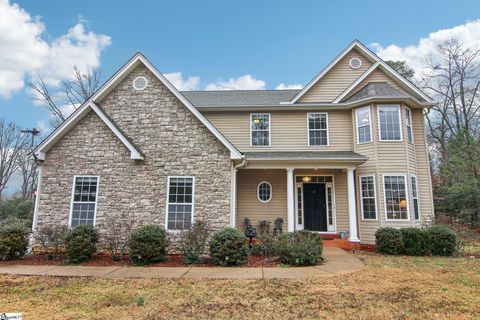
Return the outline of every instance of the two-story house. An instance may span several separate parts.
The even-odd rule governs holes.
[[[427,148],[425,136],[423,110],[434,105],[430,97],[400,75],[361,43],[355,40],[301,90],[179,91],[140,54],[135,55],[86,102],[36,148],[35,153],[40,163],[40,180],[33,227],[49,223],[75,225],[94,224],[101,232],[107,228],[105,218],[109,215],[132,214],[144,221],[161,225],[173,232],[189,228],[196,219],[206,221],[214,231],[228,225],[244,230],[244,218],[250,219],[255,227],[261,221],[273,223],[276,218],[284,219],[284,229],[290,231],[306,229],[332,236],[344,232],[351,242],[374,243],[374,232],[381,226],[418,226],[430,222],[433,216],[432,192]]]

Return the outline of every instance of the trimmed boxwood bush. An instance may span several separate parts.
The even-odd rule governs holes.
[[[403,252],[403,239],[402,232],[397,229],[389,227],[384,227],[378,229],[375,234],[376,242],[376,248],[378,252],[386,254],[393,254],[391,255],[400,254]]]
[[[212,263],[217,265],[226,266],[242,265],[242,264],[246,263],[248,255],[248,247],[245,236],[239,230],[232,228],[224,228],[214,234],[209,244]]]
[[[96,245],[98,242],[98,233],[92,226],[88,225],[80,225],[68,231],[65,238],[67,253],[68,258],[70,263],[79,263],[87,261],[91,259],[93,255],[96,251]]]
[[[421,256],[428,255],[430,251],[430,235],[427,231],[423,229],[416,228],[410,227],[412,228],[403,228],[400,230],[402,234],[403,240],[403,253],[407,255],[414,256]]]
[[[30,233],[29,230],[22,226],[17,224],[9,225],[0,228],[0,260],[8,260],[17,258],[22,257],[26,253],[28,246],[28,238]]]
[[[447,227],[439,226],[433,226],[426,230],[430,236],[431,248],[431,254],[435,255],[446,256],[452,256],[455,252],[457,248],[457,237],[455,233]]]
[[[318,264],[321,260],[321,256],[323,249],[323,244],[319,235],[308,231],[298,231],[296,232],[288,233],[281,236],[275,246],[275,252],[278,257],[279,261],[292,265],[303,266]]]
[[[165,257],[169,243],[165,230],[157,225],[146,225],[134,231],[130,236],[128,242],[129,256],[133,263],[137,265],[143,265],[160,262],[165,260]]]

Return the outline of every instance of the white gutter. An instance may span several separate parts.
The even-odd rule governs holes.
[[[234,228],[236,227],[237,209],[236,211],[237,205],[236,206],[237,198],[237,172],[239,168],[246,166],[247,162],[245,155],[242,155],[242,161],[241,163],[237,165],[233,165],[233,161],[232,163],[231,176],[231,206],[230,225],[233,229]]]

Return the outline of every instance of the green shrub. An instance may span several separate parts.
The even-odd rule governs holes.
[[[270,257],[275,255],[275,247],[277,240],[278,239],[268,234],[264,234],[257,237],[257,241],[253,246],[251,250],[251,254],[258,256]]]
[[[180,237],[180,252],[182,253],[184,262],[188,264],[195,264],[201,262],[201,255],[204,253],[206,244],[208,237],[208,229],[206,224],[202,221],[196,221],[193,225],[191,229],[183,232]]]
[[[403,253],[407,255],[414,256],[421,256],[428,255],[430,251],[430,235],[427,231],[423,229],[416,228],[410,227],[412,228],[403,228],[400,230],[402,234],[403,242]]]
[[[128,242],[129,256],[133,263],[137,265],[143,265],[160,262],[165,260],[165,257],[169,243],[166,232],[164,229],[157,225],[146,225],[134,231],[130,236]]]
[[[323,248],[323,244],[319,235],[308,231],[298,231],[296,232],[288,233],[281,236],[275,246],[275,252],[278,257],[279,261],[292,265],[302,266],[315,265],[321,261],[321,256]]]
[[[440,226],[433,226],[426,230],[430,234],[431,250],[431,254],[435,255],[446,256],[450,256],[454,254],[457,248],[457,235],[453,231],[446,227]]]
[[[26,253],[28,246],[28,240],[30,231],[23,226],[14,224],[5,226],[0,229],[0,260],[8,260],[17,258],[22,257]]]
[[[96,245],[98,241],[98,233],[92,226],[88,225],[78,225],[78,226],[68,231],[65,237],[67,255],[70,263],[79,263],[87,261],[91,259],[93,255],[96,251]]]
[[[241,265],[246,263],[248,255],[248,247],[245,236],[239,231],[233,228],[225,228],[215,233],[212,238],[209,244],[212,263],[223,266]]]
[[[378,229],[375,234],[376,242],[376,248],[378,252],[386,254],[393,254],[391,255],[400,254],[403,252],[403,239],[402,232],[397,229],[389,227],[384,227]]]

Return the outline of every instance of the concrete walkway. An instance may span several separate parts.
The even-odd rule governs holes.
[[[86,266],[53,266],[43,265],[39,266],[25,265],[5,265],[0,264],[0,274],[35,275],[69,277],[97,277],[120,278],[186,278],[219,279],[286,279],[326,277],[354,272],[362,270],[364,266],[360,260],[351,254],[344,251],[338,248],[324,248],[324,253],[325,263],[319,266],[305,267],[276,267],[272,268],[214,267],[128,267],[110,266],[106,267]]]

